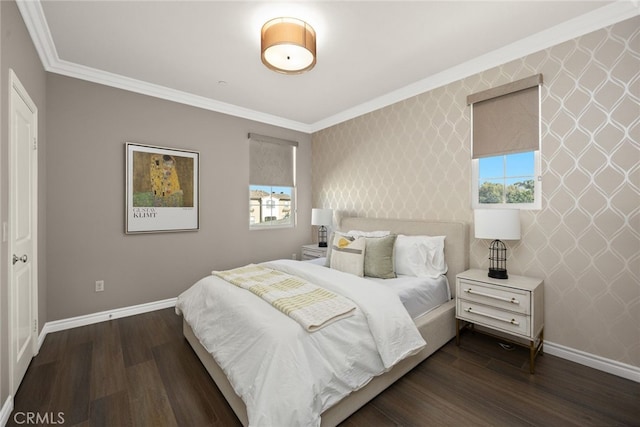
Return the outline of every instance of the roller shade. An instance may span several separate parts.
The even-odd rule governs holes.
[[[539,88],[542,81],[542,73],[527,78],[468,96],[467,101],[472,107],[472,158],[477,158],[539,150],[540,144],[540,101]]]
[[[252,133],[248,133],[250,144],[250,185],[263,185],[289,187],[294,187],[295,183],[295,151],[298,144],[296,141],[290,141]]]

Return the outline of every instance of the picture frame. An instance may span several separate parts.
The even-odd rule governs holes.
[[[199,152],[188,150],[125,142],[126,167],[125,192],[126,201],[125,226],[125,234],[192,231],[199,231]]]

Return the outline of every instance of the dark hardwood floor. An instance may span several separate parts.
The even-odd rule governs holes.
[[[8,425],[25,426],[29,413],[52,425],[85,426],[239,426],[239,422],[182,335],[181,320],[171,308],[154,312],[49,334],[30,366],[14,401],[14,407]],[[460,348],[452,341],[344,422],[343,427],[383,426],[640,426],[640,384],[595,370],[549,355],[538,356],[535,375],[528,374],[528,350],[519,348],[509,351],[500,347],[495,339],[468,332],[463,335]]]

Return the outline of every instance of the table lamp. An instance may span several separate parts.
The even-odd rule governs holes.
[[[508,279],[506,264],[506,247],[502,240],[520,240],[520,221],[519,210],[515,209],[479,209],[474,211],[475,238],[482,239],[493,239],[489,248],[489,256],[490,264],[488,273],[488,277],[499,279]]]
[[[332,209],[324,209],[312,208],[312,215],[311,224],[315,226],[319,226],[318,231],[318,247],[327,247],[327,230],[326,225],[332,225],[333,216]]]

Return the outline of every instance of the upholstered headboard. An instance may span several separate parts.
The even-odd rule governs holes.
[[[383,230],[398,234],[412,235],[445,236],[445,257],[448,267],[447,276],[452,296],[455,296],[455,282],[457,274],[468,269],[469,263],[469,246],[468,227],[466,223],[462,222],[433,221],[425,220],[412,220],[354,217],[344,217],[339,219],[338,230],[343,231],[357,230],[370,231]]]

